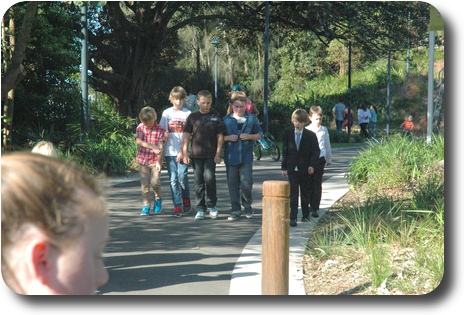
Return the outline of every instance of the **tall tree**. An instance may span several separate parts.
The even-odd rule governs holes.
[[[13,120],[14,106],[14,95],[13,90],[16,86],[26,75],[26,71],[23,62],[26,52],[26,48],[29,41],[31,29],[37,13],[38,3],[33,1],[27,3],[22,24],[18,32],[16,32],[15,23],[15,10],[14,6],[10,7],[6,14],[2,19],[2,69],[1,92],[1,98],[3,103],[2,114],[5,118],[2,121],[2,141],[4,149],[10,145]]]
[[[250,44],[264,29],[264,2],[245,1],[215,2],[128,2],[108,2],[93,17],[95,27],[90,27],[89,42],[92,47],[90,53],[89,67],[92,72],[91,83],[94,88],[110,96],[117,106],[120,114],[133,118],[140,108],[149,102],[151,97],[150,92],[158,69],[172,62],[178,50],[177,31],[187,25],[194,25],[208,20],[216,22],[216,33],[222,36],[232,30],[240,30],[241,41]],[[288,30],[297,29],[311,31],[323,43],[327,45],[334,39],[350,41],[373,56],[387,55],[387,48],[404,49],[407,37],[413,44],[422,39],[427,26],[428,12],[428,5],[421,2],[358,2],[270,1],[270,19],[272,24],[284,33]],[[412,24],[407,25],[408,11],[412,18]]]

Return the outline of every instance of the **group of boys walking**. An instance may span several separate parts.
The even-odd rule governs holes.
[[[261,139],[263,135],[258,118],[247,110],[247,94],[241,90],[233,91],[230,98],[230,112],[223,118],[211,110],[213,96],[206,89],[197,93],[198,111],[192,112],[183,106],[187,96],[186,91],[179,85],[171,90],[169,100],[173,106],[164,110],[158,125],[156,111],[151,107],[143,107],[139,114],[140,123],[137,127],[136,138],[138,149],[136,160],[140,165],[140,173],[143,207],[140,215],[149,215],[151,211],[151,188],[154,192],[153,214],[159,214],[162,210],[162,195],[160,183],[160,174],[164,155],[169,178],[174,208],[172,214],[178,217],[191,212],[190,190],[188,176],[188,168],[190,164],[194,172],[196,220],[203,220],[208,212],[211,219],[218,219],[216,179],[216,165],[221,163],[221,153],[224,146],[224,156],[231,207],[228,220],[234,221],[240,219],[243,207],[246,218],[253,218],[252,197],[253,176],[252,171],[254,142]],[[310,214],[317,218],[322,189],[322,177],[325,165],[331,164],[331,151],[327,128],[321,125],[322,111],[319,107],[311,107],[311,117],[304,109],[297,109],[292,115],[292,127],[288,128],[284,134],[282,156],[282,175],[287,177],[290,185],[290,225],[295,227],[298,211],[298,197],[301,196],[302,222],[308,222]],[[311,118],[311,124],[305,127]]]

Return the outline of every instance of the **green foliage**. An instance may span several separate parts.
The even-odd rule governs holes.
[[[408,183],[419,179],[424,175],[424,171],[432,169],[437,162],[444,159],[444,143],[443,136],[436,136],[431,144],[427,144],[425,139],[417,140],[398,135],[387,138],[380,141],[370,141],[363,154],[355,157],[351,160],[346,176],[350,184],[356,187],[363,186],[369,191],[374,192],[382,189],[396,187],[403,183]]]
[[[365,260],[361,260],[366,271],[371,276],[372,290],[376,295],[377,290],[393,290],[408,294],[428,293],[434,290],[443,278],[444,270],[444,178],[443,169],[436,164],[443,159],[444,142],[442,136],[436,136],[429,145],[424,141],[401,137],[395,137],[376,143],[372,143],[354,159],[349,168],[348,177],[352,184],[363,187],[363,194],[369,197],[344,203],[327,223],[317,226],[308,244],[308,254],[324,259],[330,259],[351,253],[355,248],[364,253]],[[388,188],[395,187],[402,190],[412,186],[409,199],[403,192],[400,196],[384,193]],[[347,244],[351,245],[351,249],[346,249]],[[388,177],[395,178],[388,182]]]
[[[135,164],[135,158],[137,150],[137,146],[134,139],[135,135],[135,128],[136,120],[119,116],[114,109],[107,103],[91,103],[90,110],[92,114],[92,119],[89,125],[89,134],[82,140],[76,137],[68,139],[69,143],[67,153],[68,158],[74,159],[79,164],[92,174],[122,175],[132,170]],[[74,135],[80,134],[80,125],[74,124],[69,128],[75,130]]]

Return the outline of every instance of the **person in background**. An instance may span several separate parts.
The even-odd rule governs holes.
[[[311,216],[315,218],[319,217],[319,210],[322,194],[322,182],[325,166],[331,165],[332,161],[332,154],[329,133],[327,127],[322,125],[323,111],[320,106],[312,106],[310,109],[309,118],[311,123],[305,128],[315,133],[317,137],[320,150],[319,160],[315,167],[313,176],[311,178],[310,206]],[[302,217],[302,222],[309,222],[309,218]]]
[[[263,135],[258,118],[246,111],[246,105],[247,97],[245,93],[241,91],[237,91],[232,93],[230,101],[230,105],[232,112],[223,118],[226,129],[224,137],[224,145],[225,149],[224,160],[226,167],[228,186],[231,203],[231,212],[228,220],[234,221],[239,219],[241,215],[241,206],[244,207],[246,218],[252,218],[254,213],[252,208],[253,164],[253,151],[254,141],[260,140]]]
[[[298,204],[298,198],[300,197],[303,221],[309,220],[310,211],[309,207],[311,191],[311,177],[314,173],[320,154],[319,146],[316,134],[304,127],[308,122],[308,113],[303,109],[296,109],[291,116],[292,126],[286,129],[283,136],[283,143],[281,169],[282,176],[287,177],[290,185],[290,226],[297,226]]]
[[[250,99],[247,96],[246,107],[246,111],[251,114],[258,116],[260,112]],[[232,92],[234,92],[241,91],[245,93],[247,92],[243,91],[243,87],[239,84],[237,84],[233,87]],[[228,111],[227,109],[227,114],[229,114],[233,111],[229,103]]]
[[[179,217],[190,212],[191,208],[190,199],[190,192],[188,176],[188,165],[183,162],[182,148],[183,140],[183,132],[186,121],[191,112],[182,106],[186,99],[186,90],[179,86],[175,86],[171,91],[169,96],[169,100],[173,106],[163,111],[160,121],[160,127],[166,130],[165,135],[166,143],[164,151],[172,196],[173,206],[174,204],[173,216]]]
[[[53,157],[59,157],[58,153],[55,147],[52,142],[43,140],[44,141],[40,141],[32,148],[31,152],[34,153],[40,154]]]
[[[367,131],[367,128],[369,121],[371,115],[369,110],[366,107],[366,103],[362,102],[359,109],[358,110],[358,122],[360,126],[361,131],[361,135],[364,139],[368,139],[369,135]]]
[[[136,129],[136,141],[138,148],[136,160],[140,167],[140,174],[142,195],[143,207],[140,215],[149,215],[151,207],[151,187],[154,191],[155,200],[153,210],[154,214],[159,214],[162,210],[162,193],[160,181],[160,173],[162,169],[163,160],[162,156],[165,140],[165,130],[156,123],[157,117],[156,111],[151,107],[148,106],[141,109],[139,113],[139,118],[141,122]]]
[[[337,131],[340,133],[342,132],[342,125],[344,118],[344,112],[346,108],[345,104],[344,104],[342,99],[340,99],[338,103],[333,107],[332,112],[334,119],[335,119]]]
[[[18,152],[1,156],[1,268],[3,279],[11,290],[22,295],[91,295],[108,281],[109,276],[104,264],[102,255],[109,238],[109,221],[107,208],[101,193],[101,188],[96,180],[78,166],[68,160],[27,152]]]
[[[183,107],[191,111],[192,112],[198,111],[199,109],[199,107],[196,101],[197,96],[191,93],[188,93],[184,103],[183,102]]]
[[[404,122],[400,125],[400,128],[402,128],[403,135],[410,135],[414,127],[413,119],[412,115],[407,115],[405,118]]]
[[[369,133],[370,133],[372,137],[376,137],[375,126],[376,128],[377,118],[377,107],[373,104],[372,103],[369,109],[371,115],[369,119],[368,127]]]
[[[211,219],[218,219],[218,211],[216,207],[217,201],[216,172],[216,164],[221,163],[221,154],[224,138],[225,127],[223,122],[219,115],[215,112],[211,111],[212,101],[212,96],[210,92],[206,90],[198,91],[197,98],[197,102],[200,108],[199,111],[191,113],[188,117],[184,127],[183,142],[183,160],[186,165],[192,163],[192,167],[194,172],[196,205],[196,211],[195,220],[203,220],[209,207],[209,214]],[[190,142],[191,142],[191,157],[188,151]]]
[[[353,126],[354,122],[354,113],[352,109],[350,109],[350,117],[348,114],[348,109],[347,107],[344,111],[343,116],[344,118],[342,123],[342,127],[346,128],[345,129],[345,131],[348,135],[349,128],[351,128]],[[348,122],[349,118],[350,120],[350,125]]]

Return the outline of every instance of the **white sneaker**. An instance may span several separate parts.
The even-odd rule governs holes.
[[[212,207],[210,210],[209,214],[211,219],[217,219],[218,217],[218,212],[216,208],[217,207]]]

